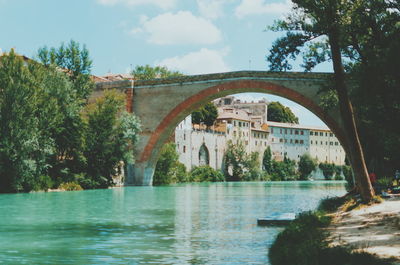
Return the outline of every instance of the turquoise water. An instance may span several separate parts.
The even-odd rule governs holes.
[[[267,252],[280,228],[257,227],[256,219],[270,214],[286,212],[298,212],[315,208],[319,200],[327,196],[340,195],[345,194],[344,183],[330,182],[243,182],[238,183],[183,184],[163,187],[131,187],[102,190],[51,193],[7,194],[0,195],[0,263],[9,264],[193,264],[268,264]]]

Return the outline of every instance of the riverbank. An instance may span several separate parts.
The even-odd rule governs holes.
[[[357,251],[362,251],[376,255],[382,258],[395,258],[395,264],[400,264],[400,197],[396,197],[386,199],[381,203],[346,212],[340,209],[334,216],[332,222],[328,229],[332,246],[348,246]]]
[[[400,232],[400,200],[392,199],[369,205],[363,205],[356,198],[347,196],[322,200],[317,210],[301,213],[296,218],[289,226],[278,235],[270,250],[269,256],[272,265],[296,264],[301,265],[336,265],[340,264],[355,265],[387,265],[400,264]]]

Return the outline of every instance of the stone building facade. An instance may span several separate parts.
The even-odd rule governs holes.
[[[189,171],[195,166],[208,165],[215,169],[224,169],[224,156],[228,141],[242,141],[248,154],[258,152],[261,161],[265,150],[270,146],[273,160],[282,161],[286,157],[297,162],[303,154],[307,153],[319,162],[325,162],[344,165],[345,153],[338,140],[329,129],[286,123],[271,122],[267,120],[268,103],[265,99],[257,102],[243,102],[231,96],[214,100],[218,110],[218,117],[214,125],[209,128],[201,125],[192,125],[190,115],[175,128],[175,141],[179,155],[179,159]]]

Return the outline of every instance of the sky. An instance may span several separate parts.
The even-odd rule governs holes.
[[[38,49],[43,46],[56,47],[71,40],[75,40],[88,48],[93,62],[92,74],[103,75],[107,73],[127,73],[137,65],[160,65],[189,74],[200,74],[246,70],[269,70],[266,58],[273,41],[282,34],[266,31],[266,27],[289,12],[291,5],[289,0],[71,0],[67,1],[53,0],[0,0],[0,48],[4,53],[15,47],[16,52],[34,58]],[[290,108],[299,118],[301,124],[308,125],[325,126],[316,116],[296,103],[276,96],[252,93],[238,95],[243,100],[257,100],[263,97],[270,101],[279,101]],[[332,72],[330,65],[323,65],[315,71]],[[303,71],[297,63],[292,70]]]

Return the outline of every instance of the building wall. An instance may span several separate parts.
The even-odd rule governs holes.
[[[305,153],[309,153],[310,146],[309,145],[309,130],[303,129],[282,124],[282,126],[270,126],[270,130],[269,141],[271,144],[271,149],[273,156],[274,160],[282,161],[285,156],[292,160],[299,161],[300,157]]]
[[[311,157],[315,158],[319,162],[324,162],[333,163],[337,165],[344,165],[345,157],[346,155],[344,150],[340,143],[334,134],[327,130],[310,130],[310,153]]]

